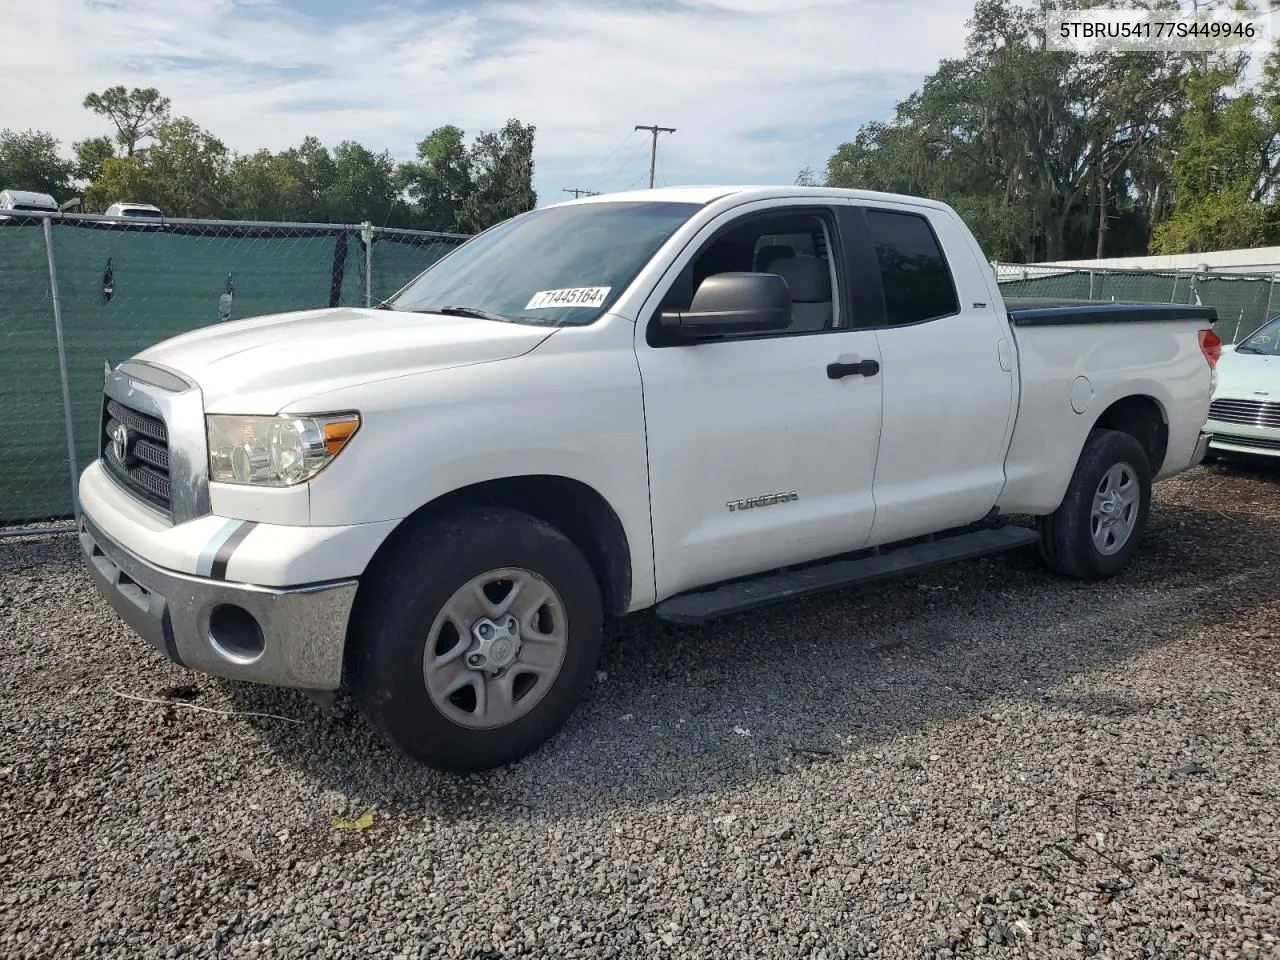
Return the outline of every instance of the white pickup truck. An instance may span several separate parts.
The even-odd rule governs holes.
[[[594,196],[531,211],[476,235],[375,309],[319,309],[215,325],[158,344],[115,368],[105,380],[99,455],[79,481],[80,537],[90,574],[123,619],[169,658],[198,672],[305,690],[322,701],[345,684],[382,734],[413,758],[442,770],[486,769],[524,756],[556,733],[584,694],[595,671],[604,619],[654,607],[658,616],[684,623],[1036,542],[1051,569],[1085,581],[1115,575],[1133,556],[1147,521],[1152,483],[1198,464],[1218,351],[1213,309],[1164,305],[1006,303],[975,239],[951,207],[919,198],[826,188],[686,187]]]

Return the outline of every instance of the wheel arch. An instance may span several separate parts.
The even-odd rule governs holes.
[[[1159,473],[1168,451],[1169,431],[1168,417],[1162,404],[1152,396],[1145,394],[1131,394],[1113,402],[1098,416],[1091,430],[1108,429],[1126,433],[1134,437],[1146,451],[1152,475]]]
[[[374,553],[366,569],[372,572],[396,546],[427,523],[457,510],[480,506],[503,507],[525,513],[553,526],[571,540],[582,552],[595,574],[606,614],[622,615],[630,606],[633,584],[631,550],[625,529],[616,511],[600,493],[586,483],[564,476],[536,474],[486,480],[450,491],[424,504],[400,522]]]

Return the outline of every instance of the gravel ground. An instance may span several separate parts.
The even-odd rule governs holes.
[[[563,733],[535,756],[495,773],[456,779],[412,767],[385,749],[356,715],[324,716],[301,695],[189,675],[131,636],[89,586],[71,537],[5,541],[0,556],[0,954],[12,957],[791,957],[1280,957],[1280,719],[1279,472],[1212,465],[1160,485],[1145,551],[1122,578],[1096,587],[1050,577],[1027,551],[693,628],[672,628],[644,615],[611,630],[597,685]],[[119,693],[286,718],[219,714],[138,702]],[[331,816],[354,818],[372,807],[372,827],[335,829]]]

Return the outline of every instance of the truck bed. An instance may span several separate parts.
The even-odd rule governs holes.
[[[1215,323],[1218,318],[1216,308],[1209,306],[1132,302],[1105,302],[1071,299],[1045,298],[1007,298],[1005,302],[1010,321],[1017,326],[1052,326],[1072,324],[1191,321]]]

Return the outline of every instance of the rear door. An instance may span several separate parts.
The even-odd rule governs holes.
[[[975,242],[959,218],[938,209],[891,202],[855,202],[855,219],[860,219],[879,289],[877,329],[883,396],[882,427],[873,486],[876,515],[871,541],[878,544],[939,531],[983,518],[996,502],[1004,482],[1004,464],[1015,411],[1015,374],[1008,325],[988,282],[989,267],[977,256]]]

